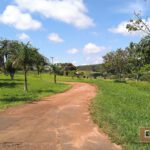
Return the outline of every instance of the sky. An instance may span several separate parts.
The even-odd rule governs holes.
[[[134,33],[133,32],[129,33],[125,27],[129,20],[134,17],[134,10],[140,12],[145,21],[150,24],[150,0],[145,1],[145,0],[87,0],[0,0],[0,38],[6,38],[12,40],[18,40],[26,43],[29,41],[45,56],[50,59],[50,57],[54,57],[54,60],[56,63],[63,62],[61,63],[70,62],[76,65],[98,64],[103,62],[103,56],[107,53],[115,50],[118,48],[124,48],[128,46],[131,41],[136,42],[140,40],[142,36],[140,32]]]

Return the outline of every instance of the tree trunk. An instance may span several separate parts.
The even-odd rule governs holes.
[[[138,73],[136,76],[136,82],[140,81],[139,80],[140,75]]]
[[[2,63],[3,67],[4,74],[5,76],[7,72],[6,69],[5,63],[4,62]]]
[[[24,91],[27,92],[28,90],[27,77],[27,72],[25,68],[24,73]]]
[[[38,75],[40,75],[40,71],[39,67],[37,67],[37,71]]]
[[[11,80],[14,80],[14,74],[10,73]]]
[[[40,74],[39,69],[37,72],[39,76]]]
[[[54,76],[54,83],[56,84],[57,83],[57,79],[55,78],[57,78],[55,73]]]

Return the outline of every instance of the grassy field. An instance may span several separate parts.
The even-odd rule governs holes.
[[[150,150],[150,143],[141,143],[140,140],[140,135],[139,131],[141,127],[150,127],[150,83],[146,82],[143,82],[129,81],[126,83],[121,83],[110,80],[106,80],[100,79],[95,80],[75,79],[74,81],[86,82],[94,84],[96,84],[99,90],[97,96],[93,101],[91,105],[91,114],[94,120],[104,132],[108,134],[112,141],[122,146],[124,150]],[[64,78],[65,81],[70,81],[71,79]]]
[[[71,86],[64,84],[60,83],[54,84],[53,81],[53,76],[50,76],[48,73],[46,76],[46,74],[39,76],[35,74],[31,73],[28,75],[28,79],[29,87],[28,85],[29,91],[28,93],[25,93],[23,87],[24,83],[23,80],[23,76],[22,74],[18,74],[16,75],[14,80],[12,81],[11,81],[9,76],[5,76],[2,74],[0,74],[0,109],[3,109],[8,107],[22,104],[33,101],[33,100],[37,100],[42,97],[58,93],[66,90]]]
[[[95,100],[93,102],[91,108],[91,112],[94,120],[103,130],[106,133],[110,136],[112,141],[117,143],[118,144],[122,145],[124,150],[149,150],[150,148],[150,143],[146,144],[140,143],[139,132],[140,127],[150,127],[150,83],[144,82],[138,82],[130,81],[126,83],[119,83],[112,81],[97,80],[93,82],[99,87],[99,91],[97,96]]]
[[[98,93],[96,97],[93,101],[91,105],[91,112],[93,119],[105,133],[107,133],[113,142],[122,145],[124,150],[150,150],[150,144],[140,143],[139,132],[140,127],[150,127],[150,83],[146,82],[141,82],[129,81],[126,83],[119,83],[114,81],[108,80],[96,79],[98,80],[84,79],[75,79],[64,77],[58,77],[59,82],[66,81],[75,81],[92,83],[97,85],[98,89]],[[15,81],[10,81],[9,77],[0,75],[0,108],[5,108],[7,107],[25,103],[30,101],[39,99],[41,97],[54,94],[60,92],[64,91],[70,87],[70,86],[61,83],[55,84],[53,82],[53,77],[48,74],[44,74],[39,77],[35,74],[31,74],[28,76],[29,82],[29,93],[24,93],[23,88],[23,75],[17,75]]]

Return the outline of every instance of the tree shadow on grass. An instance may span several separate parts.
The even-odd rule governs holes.
[[[13,83],[9,82],[3,82],[1,83],[0,81],[0,88],[3,88],[1,87],[6,88],[13,88],[17,86],[18,85],[22,85],[22,83],[18,83],[12,82]]]
[[[121,80],[114,80],[115,83],[122,83],[126,84],[128,83],[124,80],[120,81]]]
[[[1,98],[0,101],[3,103],[7,103],[5,104],[9,103],[20,102],[32,102],[33,100],[33,98],[29,97],[19,97],[21,98],[17,97],[10,97],[8,98]]]
[[[7,79],[0,79],[0,83],[2,80],[2,82],[5,81],[3,82],[9,81],[7,82],[16,81],[23,81],[23,79],[13,79],[15,80]]]
[[[55,93],[53,94],[58,93],[57,91],[49,89],[43,89],[45,90],[41,89],[36,91],[39,93]]]

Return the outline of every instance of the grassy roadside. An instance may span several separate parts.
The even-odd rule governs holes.
[[[99,91],[97,96],[91,105],[91,113],[94,120],[99,126],[106,133],[110,136],[112,141],[118,144],[122,145],[123,149],[126,150],[149,150],[150,148],[150,143],[146,144],[140,143],[139,132],[140,127],[150,127],[150,83],[145,82],[141,82],[137,83],[132,81],[133,82],[123,83],[117,83],[113,81],[110,81],[98,80],[93,82],[99,87]]]
[[[26,93],[24,92],[23,87],[24,81],[23,83],[23,78],[24,78],[22,74],[17,74],[14,81],[11,81],[9,76],[5,76],[1,74],[0,75],[0,110],[12,106],[14,106],[30,102],[36,100],[37,100],[42,97],[55,94],[58,93],[63,92],[71,87],[72,86],[61,83],[54,84],[53,81],[53,76],[51,76],[48,74],[43,74],[40,76],[36,75],[36,73],[32,74],[31,73],[28,75],[29,91],[30,92]]]
[[[55,94],[66,90],[71,86],[60,83],[65,81],[80,82],[86,82],[94,84],[99,88],[96,98],[92,101],[91,108],[91,114],[94,120],[104,132],[108,134],[112,141],[118,144],[122,145],[124,150],[150,150],[150,144],[144,144],[140,143],[139,134],[139,127],[150,127],[150,110],[149,112],[150,106],[150,83],[146,82],[138,82],[130,81],[126,83],[120,83],[112,81],[97,79],[98,80],[84,79],[75,79],[64,77],[58,77],[59,83],[54,85],[53,81],[53,77],[48,74],[42,74],[40,77],[35,74],[31,74],[28,76],[29,82],[29,93],[25,94],[23,90],[23,75],[17,75],[15,81],[10,81],[8,77],[0,75],[0,109],[12,106],[26,103],[44,96]]]
[[[91,83],[97,85],[98,89],[98,93],[96,97],[92,102],[91,107],[91,114],[94,120],[104,132],[108,134],[112,141],[122,146],[124,150],[149,150],[150,148],[150,143],[140,143],[139,132],[140,127],[150,127],[150,83],[146,82],[141,82],[129,81],[126,83],[120,83],[112,81],[106,80],[99,80],[101,79],[93,80],[87,80],[83,79],[83,80],[79,79],[79,80],[75,79],[75,80],[64,78],[63,79],[63,80],[67,81],[75,81],[86,82]]]

